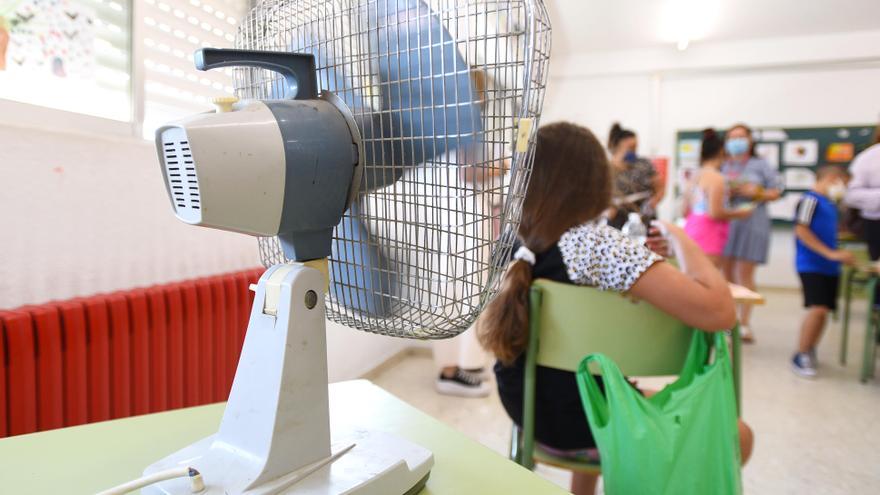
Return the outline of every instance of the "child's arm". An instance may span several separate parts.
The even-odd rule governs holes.
[[[853,253],[845,250],[833,249],[827,246],[823,241],[819,239],[811,229],[806,225],[799,223],[795,225],[795,235],[806,247],[827,259],[841,262],[848,265],[855,265],[855,259]]]
[[[668,234],[670,244],[679,262],[680,270],[667,263],[656,263],[646,271],[642,275],[631,288],[630,294],[646,301],[689,325],[708,331],[726,330],[732,327],[736,321],[735,306],[727,282],[722,274],[705,255],[697,244],[681,229],[671,224],[662,223]]]

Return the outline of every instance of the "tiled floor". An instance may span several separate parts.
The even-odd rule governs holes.
[[[767,292],[768,304],[756,310],[752,321],[758,343],[745,347],[743,356],[744,382],[744,418],[756,432],[756,445],[753,457],[743,474],[746,493],[779,495],[880,494],[880,380],[863,384],[858,381],[864,329],[865,303],[855,303],[850,338],[848,366],[842,368],[837,361],[840,338],[839,323],[832,323],[819,348],[820,376],[815,382],[799,378],[789,371],[789,360],[796,338],[801,312],[799,295],[792,292]],[[500,453],[506,453],[510,424],[495,394],[485,399],[463,399],[440,396],[433,392],[434,369],[429,355],[417,352],[406,356],[368,377],[389,391]],[[539,467],[539,474],[567,487],[568,475],[563,471]]]

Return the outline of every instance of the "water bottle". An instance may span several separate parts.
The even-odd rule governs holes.
[[[645,245],[647,240],[647,229],[643,222],[640,214],[635,212],[628,213],[628,219],[621,229],[623,234],[639,245]]]

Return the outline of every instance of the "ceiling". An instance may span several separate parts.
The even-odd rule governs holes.
[[[554,31],[553,52],[560,53],[608,51],[673,45],[682,37],[689,38],[692,44],[702,41],[723,41],[788,36],[797,36],[880,29],[880,0],[544,0],[550,11]]]

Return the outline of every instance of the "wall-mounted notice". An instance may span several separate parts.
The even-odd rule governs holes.
[[[808,189],[812,188],[816,180],[816,174],[808,168],[792,168],[784,170],[784,175],[785,187],[789,189]]]
[[[778,143],[759,143],[755,145],[755,154],[766,160],[769,165],[774,169],[779,170],[780,147]]]
[[[700,166],[700,161],[701,141],[697,139],[684,139],[679,142],[678,149],[679,166],[686,168],[696,168]]]
[[[793,140],[784,142],[783,155],[783,162],[785,165],[800,166],[815,166],[818,161],[818,141],[813,138],[808,140]]]
[[[788,135],[785,130],[781,129],[760,129],[755,131],[754,132],[753,139],[757,141],[784,141],[788,139]]]
[[[803,194],[799,192],[790,192],[784,194],[779,200],[768,203],[768,211],[772,219],[792,221],[794,219],[797,205]]]
[[[75,0],[0,0],[0,42],[5,40],[9,50],[0,50],[0,56],[4,57],[6,71],[31,71],[48,72],[58,77],[93,77],[95,62],[95,15],[89,3]]]
[[[834,163],[847,163],[853,160],[854,156],[854,144],[850,142],[846,142],[844,143],[831,143],[828,147],[826,153],[826,161]]]

